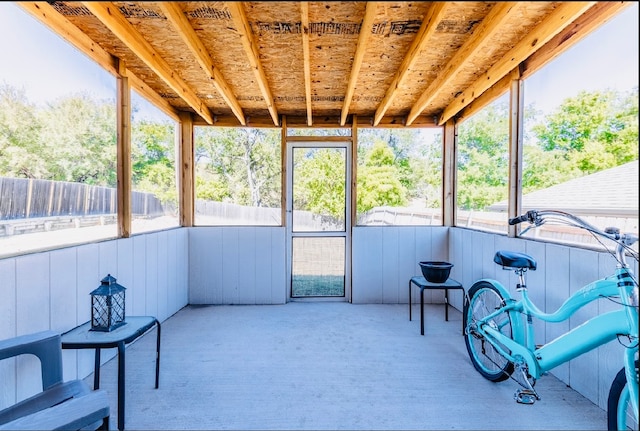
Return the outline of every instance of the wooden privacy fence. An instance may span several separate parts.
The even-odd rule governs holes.
[[[5,225],[5,234],[10,234],[14,232],[15,228],[20,229],[17,223],[26,222],[30,225],[37,223],[36,219],[46,222],[59,217],[74,218],[115,216],[117,208],[117,194],[115,188],[96,186],[79,183],[33,179],[14,178],[0,177],[0,223]],[[158,216],[164,214],[164,208],[159,199],[153,194],[133,191],[132,196],[132,213],[137,216]]]

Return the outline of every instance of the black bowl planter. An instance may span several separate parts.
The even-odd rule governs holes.
[[[451,269],[454,266],[451,263],[442,261],[420,261],[419,264],[423,275],[427,281],[434,283],[444,283],[449,277]]]

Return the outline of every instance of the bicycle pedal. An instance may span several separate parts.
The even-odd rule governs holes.
[[[538,399],[537,394],[533,391],[526,389],[519,389],[514,393],[514,398],[518,403],[525,404],[534,404],[537,399]]]

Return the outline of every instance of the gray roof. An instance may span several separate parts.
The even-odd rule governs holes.
[[[523,195],[523,211],[534,209],[555,209],[562,210],[576,214],[609,215],[629,216],[638,215],[639,189],[639,160],[635,161],[562,183],[548,188],[539,190]],[[488,208],[493,211],[507,211],[507,200],[492,205]]]

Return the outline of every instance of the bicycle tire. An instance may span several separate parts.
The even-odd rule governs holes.
[[[624,367],[617,374],[612,383],[609,393],[607,407],[607,420],[608,430],[638,430],[638,424],[635,420],[630,401],[626,375]],[[636,374],[638,378],[638,361],[635,362]]]
[[[475,282],[468,292],[469,299],[463,308],[463,313],[465,332],[465,343],[469,356],[474,367],[482,376],[491,381],[498,382],[508,379],[514,369],[514,364],[498,352],[494,346],[481,337],[475,329],[477,321],[484,318],[504,304],[504,298],[497,288],[490,283],[485,281]],[[490,322],[492,326],[509,337],[513,338],[511,318],[507,312]]]

